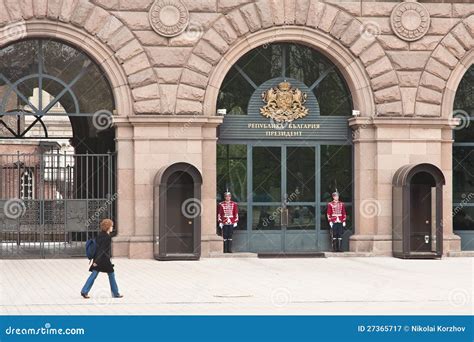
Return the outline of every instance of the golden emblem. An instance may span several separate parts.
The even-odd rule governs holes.
[[[260,113],[264,116],[272,119],[278,122],[290,122],[296,119],[305,117],[308,113],[308,108],[302,105],[306,102],[307,96],[308,95],[297,88],[292,87],[290,83],[286,81],[279,83],[277,87],[273,87],[262,93],[261,98],[267,104],[260,109]]]

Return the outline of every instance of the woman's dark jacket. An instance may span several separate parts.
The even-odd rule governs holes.
[[[93,264],[98,264],[95,266],[91,265],[90,270],[91,272],[94,271],[110,273],[114,272],[113,266],[114,266],[111,262],[111,239],[110,235],[106,233],[101,231],[98,235],[96,239],[97,247],[95,256],[93,260]]]

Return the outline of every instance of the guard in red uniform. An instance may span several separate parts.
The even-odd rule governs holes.
[[[219,225],[222,230],[222,234],[224,243],[223,249],[224,253],[231,253],[233,229],[236,228],[239,220],[238,213],[238,207],[236,203],[231,200],[231,194],[228,190],[224,194],[225,201],[219,203],[218,208],[218,215],[217,219]]]
[[[339,194],[336,190],[332,195],[333,201],[328,203],[327,208],[327,216],[331,230],[332,244],[332,248],[334,252],[342,252],[342,237],[344,228],[346,225],[346,211],[344,203],[339,201]]]

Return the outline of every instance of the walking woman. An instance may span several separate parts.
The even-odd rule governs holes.
[[[113,230],[113,221],[109,219],[105,219],[100,222],[100,231],[96,239],[97,249],[89,271],[92,272],[90,275],[81,291],[81,296],[85,298],[90,298],[88,294],[92,287],[100,271],[108,274],[112,296],[115,298],[120,298],[124,297],[120,293],[115,279],[114,266],[111,262],[111,239],[110,235]]]

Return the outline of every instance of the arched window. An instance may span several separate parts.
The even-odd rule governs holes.
[[[317,51],[309,47],[303,45],[287,43],[266,44],[250,51],[238,60],[225,77],[219,93],[217,108],[226,108],[229,115],[246,115],[250,98],[256,89],[263,83],[271,79],[280,77],[299,80],[307,86],[314,94],[319,103],[320,115],[331,116],[346,116],[351,115],[352,105],[352,99],[346,83],[334,63]]]
[[[103,70],[83,52],[65,43],[50,39],[30,39],[11,44],[0,49],[0,139],[22,139],[30,137],[39,138],[76,139],[76,146],[82,143],[83,151],[94,152],[94,144],[87,140],[110,135],[111,116],[115,108],[114,99],[109,83]],[[64,130],[52,128],[58,125],[58,117],[69,118],[73,133],[64,137]],[[113,138],[108,137],[108,149],[112,151]],[[48,127],[49,119],[56,120]]]
[[[455,96],[453,116],[461,119],[461,124],[454,129],[453,160],[453,227],[462,238],[464,234],[474,233],[474,119],[474,64],[468,70],[461,81]],[[473,239],[462,239],[463,249],[474,249],[474,243],[467,244]]]

